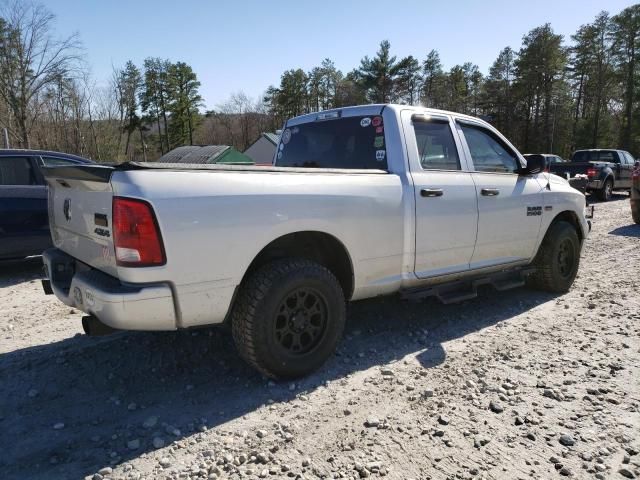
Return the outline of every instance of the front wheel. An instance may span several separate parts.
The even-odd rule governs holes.
[[[333,353],[342,335],[345,323],[345,301],[342,289],[335,276],[325,267],[309,260],[299,259],[284,259],[269,263],[254,272],[242,286],[233,309],[231,320],[234,341],[242,358],[266,376],[278,379],[292,379],[306,375],[320,367]]]
[[[613,181],[609,178],[608,178],[601,189],[597,191],[598,198],[602,201],[609,201],[611,198],[613,191]]]
[[[528,278],[528,283],[531,287],[555,293],[566,293],[572,285],[578,272],[580,255],[580,241],[575,228],[572,224],[564,221],[558,221],[551,225],[545,236],[533,263],[537,271]]]

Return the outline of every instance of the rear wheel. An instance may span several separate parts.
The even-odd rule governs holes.
[[[272,262],[262,267],[250,276],[241,288],[231,318],[234,341],[241,356],[252,366],[267,376],[278,379],[289,379],[303,376],[320,367],[333,353],[342,335],[345,322],[345,302],[342,288],[333,274],[323,266],[309,260],[297,259],[286,259]]]
[[[564,221],[558,221],[551,225],[545,236],[533,263],[537,271],[526,280],[531,287],[551,292],[564,293],[568,291],[572,285],[578,272],[580,253],[580,241],[575,228],[572,224]]]
[[[602,188],[601,189],[597,191],[598,198],[602,201],[609,201],[611,198],[613,190],[613,182],[611,178],[607,178],[609,179],[606,179],[604,184]]]

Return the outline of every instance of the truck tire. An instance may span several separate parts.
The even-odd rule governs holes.
[[[335,276],[324,266],[305,259],[283,259],[266,264],[251,275],[242,285],[233,309],[231,319],[232,334],[238,351],[244,360],[266,376],[276,379],[294,379],[308,374],[320,367],[334,352],[344,330],[346,311],[343,291]]]
[[[611,198],[613,190],[613,182],[611,178],[610,177],[605,180],[605,183],[601,189],[597,191],[597,195],[600,200],[603,201],[609,201]]]
[[[557,221],[551,225],[544,238],[532,265],[536,268],[536,272],[528,277],[527,282],[530,287],[556,293],[566,293],[572,285],[578,272],[581,246],[578,235],[574,226],[566,221]]]

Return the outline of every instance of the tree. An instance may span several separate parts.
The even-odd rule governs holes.
[[[637,4],[627,8],[612,18],[612,31],[611,36],[613,43],[613,53],[623,90],[623,126],[620,137],[621,148],[631,150],[634,145],[632,137],[634,113],[634,104],[637,100],[636,85],[638,78],[638,64],[640,52],[640,5]]]
[[[422,81],[420,64],[417,59],[410,55],[400,60],[398,66],[398,76],[396,82],[395,100],[404,102],[410,105],[416,105],[419,100]]]
[[[305,72],[301,69],[284,71],[281,77],[280,87],[278,88],[272,86],[268,88],[264,98],[265,102],[269,105],[270,111],[282,122],[287,119],[308,112],[309,105],[308,94],[308,86],[309,78]]]
[[[549,23],[532,30],[523,37],[523,44],[516,61],[517,90],[522,100],[522,112],[525,118],[524,149],[529,150],[551,152],[553,141],[552,131],[554,131],[557,102],[554,103],[554,94],[564,81],[563,76],[567,61],[566,51],[562,44],[563,37],[553,32]]]
[[[425,107],[441,108],[444,101],[445,93],[443,89],[445,80],[439,55],[436,50],[431,50],[428,54],[422,65],[423,76],[421,100]]]
[[[62,78],[71,77],[80,70],[79,42],[75,34],[61,40],[54,37],[52,32],[54,16],[42,6],[16,0],[10,3],[6,3],[0,11],[0,53],[0,94],[9,108],[13,122],[7,126],[23,147],[30,148],[30,134],[38,113],[37,99],[39,95]]]
[[[141,141],[143,153],[145,149],[142,131],[142,122],[138,112],[138,99],[142,85],[142,77],[139,69],[131,61],[127,61],[123,70],[117,70],[114,74],[114,86],[117,94],[120,116],[120,123],[122,131],[126,134],[126,141],[124,154],[125,158],[129,158],[129,151],[131,135],[137,130],[140,132]]]
[[[144,60],[144,85],[140,95],[140,104],[142,111],[147,116],[143,119],[149,124],[155,121],[158,133],[159,146],[161,153],[169,150],[169,140],[167,130],[167,107],[170,95],[168,78],[169,74],[170,62],[159,58],[148,58]]]
[[[574,44],[570,50],[570,62],[569,67],[570,77],[576,92],[572,130],[575,144],[580,146],[595,147],[599,145],[601,141],[611,141],[606,128],[609,123],[609,114],[608,107],[612,94],[612,87],[614,83],[614,69],[610,37],[611,23],[607,12],[601,12],[592,24],[582,25],[573,37]]]
[[[380,43],[380,47],[374,59],[366,56],[361,60],[361,65],[356,71],[356,80],[365,93],[366,99],[373,103],[387,103],[397,98],[397,84],[399,75],[403,66],[397,61],[395,56],[391,56],[390,51],[390,42],[385,40]]]
[[[484,86],[485,96],[484,104],[488,114],[497,128],[510,137],[513,131],[512,127],[513,107],[514,102],[512,89],[515,75],[515,61],[517,56],[511,47],[505,47],[500,53],[490,69],[489,74]]]
[[[168,97],[168,108],[171,117],[169,125],[169,134],[171,146],[182,145],[186,144],[193,145],[193,134],[199,119],[199,108],[202,104],[203,100],[198,91],[200,84],[195,73],[190,66],[183,62],[178,62],[169,66],[168,73],[169,96]]]

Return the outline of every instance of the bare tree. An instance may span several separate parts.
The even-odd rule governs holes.
[[[52,32],[54,17],[45,7],[26,1],[14,0],[0,7],[0,15],[5,22],[0,43],[0,94],[8,105],[15,121],[16,135],[23,147],[30,147],[30,132],[37,114],[37,106],[33,103],[45,89],[63,78],[71,76],[79,70],[81,61],[80,44],[76,33],[62,40],[54,37]]]

